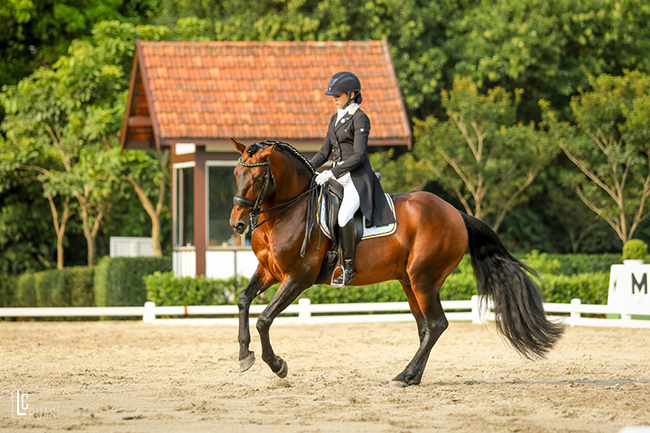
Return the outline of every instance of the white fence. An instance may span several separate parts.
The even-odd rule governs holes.
[[[0,317],[142,317],[144,322],[156,324],[237,324],[238,307],[234,305],[206,306],[155,306],[153,302],[148,302],[142,307],[114,307],[0,308]],[[305,298],[287,308],[273,323],[296,323],[307,324],[330,323],[393,322],[414,321],[413,317],[409,311],[408,303],[402,302],[333,304],[312,304],[310,300]],[[650,311],[641,308],[623,307],[615,307],[604,305],[581,304],[580,299],[573,299],[571,303],[545,303],[544,307],[551,318],[558,319],[571,326],[592,326],[650,328],[650,320],[638,320],[632,316],[643,316],[650,319]],[[448,321],[470,321],[476,323],[483,323],[482,319],[494,321],[494,315],[489,304],[486,311],[481,311],[478,296],[473,296],[471,300],[457,301],[442,301]],[[267,305],[252,305],[250,311],[252,316],[259,315]],[[584,317],[584,315],[617,315],[621,318],[602,318]],[[161,316],[173,316],[176,318],[158,318]],[[204,316],[199,318],[189,316]],[[251,321],[256,322],[254,316]]]

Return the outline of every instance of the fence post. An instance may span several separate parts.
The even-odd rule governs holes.
[[[632,316],[631,314],[627,312],[625,308],[622,308],[621,313],[621,320],[626,321],[630,321],[632,320]]]
[[[471,298],[471,306],[472,304],[471,311],[472,323],[476,324],[480,324],[484,323],[481,317],[480,306],[479,298],[478,295],[473,295]]]
[[[311,300],[308,298],[302,298],[298,300],[299,310],[299,318],[301,322],[307,323],[311,320]]]
[[[581,317],[581,313],[577,310],[581,304],[581,299],[577,298],[575,298],[571,300],[571,311],[570,315],[571,321],[571,326],[575,326],[578,322]]]
[[[143,315],[143,321],[146,323],[155,323],[156,319],[155,308],[155,303],[153,302],[149,301],[144,304],[145,311]]]

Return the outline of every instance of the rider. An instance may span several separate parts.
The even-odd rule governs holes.
[[[360,81],[352,72],[338,72],[330,80],[325,95],[331,96],[338,110],[331,118],[324,142],[320,150],[309,162],[316,169],[322,166],[331,155],[333,159],[333,167],[318,174],[315,180],[320,186],[330,179],[336,179],[344,188],[344,195],[338,216],[340,230],[344,272],[332,282],[337,285],[348,285],[354,276],[355,237],[353,216],[360,207],[367,227],[387,225],[395,222],[379,180],[372,170],[367,151],[370,122],[368,116],[358,107],[362,101]]]

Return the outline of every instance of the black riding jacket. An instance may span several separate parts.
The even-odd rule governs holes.
[[[337,179],[349,172],[355,187],[360,197],[360,209],[365,218],[367,227],[378,226],[394,223],[395,221],[379,181],[372,170],[367,151],[370,122],[368,116],[360,109],[351,109],[337,122],[336,112],[331,118],[326,137],[320,150],[310,161],[311,165],[316,169],[323,165],[331,156],[336,165],[330,170]]]

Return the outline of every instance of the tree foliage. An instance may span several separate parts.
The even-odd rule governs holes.
[[[52,66],[60,56],[65,55],[71,42],[90,35],[90,31],[96,24],[106,20],[139,20],[138,14],[148,14],[153,6],[146,0],[141,1],[135,0],[58,0],[54,1],[42,0],[8,0],[0,3],[0,48],[3,60],[0,64],[0,87],[4,84],[13,84],[42,66]]]
[[[103,22],[94,29],[94,39],[90,41],[75,40],[70,47],[68,56],[63,56],[50,68],[42,68],[15,86],[5,87],[1,100],[7,114],[2,125],[7,137],[4,150],[5,158],[14,161],[15,168],[35,172],[43,186],[44,195],[49,201],[58,238],[59,252],[58,266],[62,268],[62,240],[65,230],[65,223],[71,215],[69,198],[75,199],[87,244],[88,264],[93,264],[95,257],[95,241],[101,224],[111,205],[112,193],[116,188],[119,159],[117,139],[122,123],[128,78],[126,65],[133,55],[135,38],[139,36],[139,29],[132,25],[115,22]],[[143,32],[156,34],[156,29],[149,26],[143,28]],[[63,208],[56,208],[55,197],[64,197],[59,203]]]
[[[565,174],[564,181],[573,188],[587,207],[610,225],[623,243],[632,238],[640,223],[650,216],[650,135],[650,76],[636,71],[626,73],[622,76],[601,75],[597,77],[590,76],[589,80],[592,90],[582,92],[571,100],[571,107],[574,123],[560,122],[545,100],[541,103],[545,116],[545,121],[557,143],[580,171]]]
[[[429,171],[431,178],[445,186],[463,205],[466,212],[479,218],[490,220],[495,230],[499,227],[505,215],[512,207],[526,199],[532,183],[540,172],[558,152],[549,142],[545,134],[537,129],[534,124],[525,125],[516,121],[516,108],[519,101],[519,91],[513,95],[499,87],[491,90],[485,95],[480,94],[477,86],[468,79],[459,77],[454,83],[453,91],[443,92],[443,104],[449,119],[444,122],[432,117],[424,121],[416,121],[415,133],[418,145],[415,152],[421,164]]]
[[[457,23],[458,36],[451,41],[459,58],[454,67],[455,73],[465,75],[489,87],[496,85],[505,87],[509,90],[523,89],[526,100],[524,118],[531,119],[536,113],[535,106],[537,99],[546,98],[557,110],[567,104],[569,98],[580,89],[589,86],[587,75],[622,74],[624,69],[638,69],[650,73],[650,27],[646,26],[650,19],[650,4],[644,0],[611,1],[607,0],[550,0],[492,1],[482,0],[476,7],[469,9]]]

